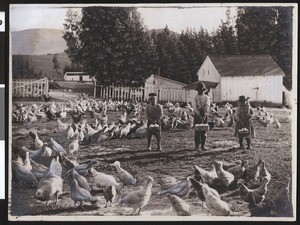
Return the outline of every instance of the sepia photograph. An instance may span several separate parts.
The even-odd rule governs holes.
[[[9,4],[9,108],[8,219],[12,221],[247,221],[296,221],[297,147],[297,62],[298,5],[290,3],[177,4]]]

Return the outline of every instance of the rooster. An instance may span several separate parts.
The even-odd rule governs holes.
[[[46,97],[48,96],[44,94],[42,97],[42,100],[47,103],[47,102],[51,101],[51,96]]]
[[[74,123],[78,124],[81,120],[83,114],[81,113],[77,113],[79,114],[71,114],[71,116],[73,120]]]

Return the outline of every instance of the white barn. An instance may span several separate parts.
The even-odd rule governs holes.
[[[245,95],[246,97],[250,97],[251,101],[262,102],[268,102],[276,104],[282,104],[283,98],[283,78],[285,74],[270,55],[208,55],[197,73],[198,79],[196,83],[200,81],[206,82],[211,89],[210,94],[213,102],[236,101],[240,95]],[[186,86],[189,90],[193,84]]]
[[[94,78],[93,77],[89,77],[91,76],[85,72],[66,72],[64,75],[64,80],[66,81],[70,81],[87,82],[93,82],[94,80]]]

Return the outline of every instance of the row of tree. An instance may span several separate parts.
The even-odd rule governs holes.
[[[17,54],[19,55],[13,55],[12,58],[12,70],[13,78],[16,79],[38,79],[43,77],[43,73],[41,71],[37,71],[28,55],[23,55]]]
[[[33,62],[29,55],[24,55],[18,54],[12,56],[12,74],[14,79],[38,79],[49,76],[51,74],[43,74],[43,72],[39,70],[35,67]],[[61,79],[61,74],[59,70],[61,66],[58,59],[57,54],[54,54],[52,60],[54,72],[53,71],[51,79]],[[64,70],[68,69],[67,65],[66,64]]]
[[[202,28],[198,30],[186,29],[180,35],[169,30],[167,26],[161,31],[149,31],[142,21],[141,16],[136,8],[108,7],[84,7],[80,15],[72,10],[68,10],[64,25],[64,37],[68,47],[66,51],[74,65],[81,65],[86,72],[93,74],[99,83],[106,85],[115,84],[121,84],[133,86],[141,86],[151,74],[157,74],[175,80],[187,83],[197,80],[196,73],[208,54],[270,54],[288,76],[285,80],[287,87],[291,87],[292,50],[292,7],[242,7],[238,8],[235,24],[234,26],[228,10],[226,21],[222,21],[219,27],[210,34]]]

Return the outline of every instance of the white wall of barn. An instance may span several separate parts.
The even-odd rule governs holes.
[[[244,95],[251,98],[250,101],[264,101],[281,104],[282,103],[283,81],[283,76],[278,76],[274,75],[272,76],[248,76],[226,77],[222,77],[221,84],[221,101],[236,101],[240,95]]]
[[[187,102],[193,102],[195,97],[196,96],[198,92],[195,90],[189,90],[188,93],[187,98]],[[215,89],[216,88],[212,89],[211,90],[208,94],[209,97],[211,102],[216,102],[216,101],[213,96],[213,92]]]
[[[221,77],[217,70],[213,64],[209,57],[206,57],[206,58],[197,73],[198,79],[198,80],[202,81],[219,82],[221,81]]]
[[[217,70],[208,56],[206,58],[197,73],[198,79],[200,81],[218,82],[219,83],[214,89],[213,87],[209,93],[209,95],[210,97],[212,102],[220,102],[221,100],[221,77]]]

